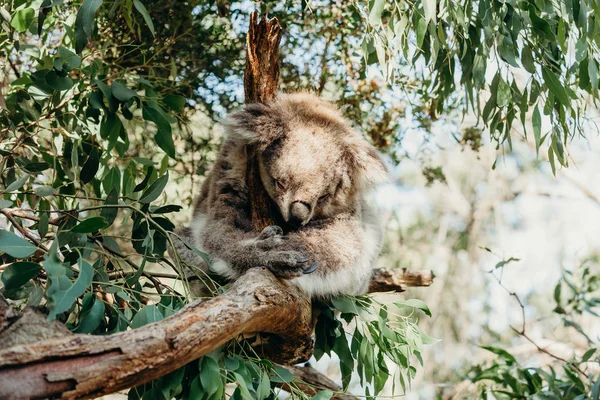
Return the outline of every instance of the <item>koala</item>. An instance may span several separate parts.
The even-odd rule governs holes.
[[[375,149],[353,129],[334,105],[308,93],[280,94],[268,104],[249,104],[230,114],[223,122],[226,135],[215,164],[203,184],[195,205],[193,220],[189,228],[179,232],[211,258],[211,272],[234,281],[251,267],[266,267],[278,277],[297,285],[313,298],[325,299],[334,295],[364,293],[368,288],[372,267],[380,251],[382,236],[376,208],[365,198],[371,188],[387,180],[387,170]],[[277,222],[258,231],[253,223],[251,185],[261,185],[266,195],[269,209]],[[184,259],[192,258],[191,251],[180,244],[176,246]],[[202,264],[205,272],[209,272],[203,261],[197,258],[192,264]]]

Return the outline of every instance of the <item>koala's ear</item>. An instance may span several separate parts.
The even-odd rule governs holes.
[[[241,109],[228,115],[222,122],[228,137],[242,145],[255,145],[263,149],[284,134],[285,129],[282,117],[279,111],[267,105],[255,103],[243,106]]]
[[[389,180],[387,168],[376,149],[365,140],[359,137],[352,137],[346,141],[346,147],[344,157],[350,174],[350,178],[354,186],[364,190],[386,182]]]

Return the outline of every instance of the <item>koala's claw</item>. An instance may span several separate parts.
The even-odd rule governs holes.
[[[303,270],[303,274],[309,274],[315,271],[318,267],[318,263],[316,262],[309,267]]]
[[[268,268],[279,278],[284,279],[289,279],[300,276],[304,273],[305,270],[310,270],[312,266],[307,268],[306,265],[310,260],[301,251],[281,251],[279,252],[271,252],[269,261],[267,264]]]

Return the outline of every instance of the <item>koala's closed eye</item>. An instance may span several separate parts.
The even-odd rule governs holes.
[[[319,202],[324,201],[330,198],[331,195],[328,193],[326,194],[321,196],[318,200]]]
[[[285,185],[279,180],[273,178],[274,183],[277,188],[277,189],[282,190],[282,191],[286,189],[286,185]]]

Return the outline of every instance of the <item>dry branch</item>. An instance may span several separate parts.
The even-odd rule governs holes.
[[[415,287],[430,286],[433,282],[435,276],[432,271],[418,272],[411,272],[405,268],[401,269],[393,269],[381,268],[374,271],[369,287],[369,293],[382,292],[403,292],[405,287]]]
[[[279,45],[282,35],[282,29],[277,18],[267,20],[264,14],[259,22],[258,19],[258,12],[255,11],[250,14],[250,23],[246,41],[246,65],[244,78],[245,100],[246,104],[255,103],[266,103],[274,97],[277,90],[280,66],[279,65]]]
[[[287,366],[286,368],[295,376],[294,383],[295,387],[310,396],[314,396],[318,391],[326,389],[330,390],[335,393],[342,392],[342,388],[330,379],[313,368],[309,366],[300,367],[294,366]],[[345,395],[334,395],[331,400],[357,400],[357,396]],[[291,389],[288,384],[282,384],[281,388],[289,392]]]
[[[164,375],[204,355],[244,333],[264,332],[268,333],[264,356],[281,363],[292,364],[307,360],[311,356],[313,348],[312,332],[313,324],[311,305],[307,296],[295,287],[277,279],[263,267],[250,270],[225,293],[208,301],[196,301],[169,318],[137,329],[104,336],[96,336],[64,333],[59,337],[35,337],[31,329],[27,334],[29,342],[0,350],[0,399],[15,399],[47,397],[68,398],[91,398],[139,385]],[[385,277],[394,276],[394,282],[425,283],[427,279],[414,279],[415,274],[401,269],[385,272]],[[23,332],[13,328],[13,335],[22,336]],[[4,314],[14,315],[3,305]],[[4,331],[10,330],[18,321]],[[397,289],[404,290],[401,284]]]

